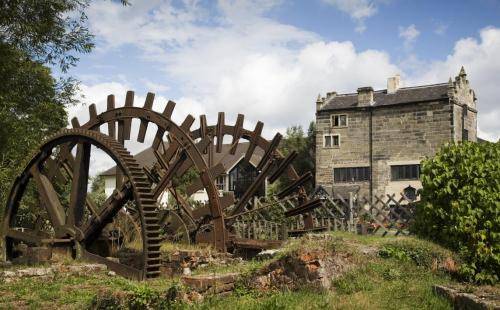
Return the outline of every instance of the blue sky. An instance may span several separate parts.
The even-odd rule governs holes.
[[[98,110],[104,110],[106,96],[113,92],[122,103],[126,90],[136,90],[137,101],[144,100],[147,90],[157,94],[155,108],[161,110],[169,98],[178,103],[174,116],[179,122],[189,113],[196,117],[204,112],[214,123],[218,111],[225,111],[228,122],[234,121],[238,112],[246,115],[246,127],[252,127],[258,119],[264,122],[266,136],[296,123],[305,126],[314,118],[315,99],[320,92],[323,96],[327,91],[353,92],[360,86],[386,87],[387,77],[400,73],[405,86],[444,82],[457,74],[463,64],[478,98],[480,136],[495,141],[500,137],[500,107],[496,98],[500,77],[500,0],[433,1],[387,0],[326,0],[292,1],[269,0],[171,1],[131,1],[132,6],[124,7],[114,1],[94,1],[88,11],[89,25],[96,37],[96,48],[91,54],[81,56],[81,62],[69,72],[80,79],[85,102],[98,104]],[[78,106],[70,109],[70,117],[78,115],[82,123],[87,119],[86,107]]]

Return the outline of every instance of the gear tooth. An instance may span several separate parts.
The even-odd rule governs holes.
[[[34,155],[25,159],[25,168],[21,174],[16,178],[16,182],[20,181],[20,176],[25,175],[27,170],[32,162],[43,150],[43,146],[52,141],[65,136],[80,136],[85,137],[92,141],[99,144],[104,148],[108,149],[113,155],[121,166],[124,167],[125,173],[133,183],[134,199],[135,200],[139,210],[139,215],[141,218],[141,223],[145,223],[142,207],[144,205],[151,207],[150,203],[136,191],[134,181],[136,178],[132,176],[129,166],[130,164],[138,165],[133,156],[125,158],[122,154],[129,155],[131,154],[124,146],[116,144],[114,139],[95,131],[79,128],[69,129],[65,128],[48,136],[41,145],[30,152]],[[159,266],[153,265],[148,265],[147,260],[150,255],[151,249],[158,248],[160,243],[159,239],[152,239],[150,240],[146,238],[143,242],[145,242],[145,250],[143,254],[144,262],[144,267],[143,271],[147,278],[156,277],[159,273]],[[157,226],[153,225],[142,225],[142,230],[145,235],[156,233],[150,230]],[[146,175],[142,172],[143,174],[141,178],[145,179]],[[156,211],[153,215],[157,217],[158,213]]]

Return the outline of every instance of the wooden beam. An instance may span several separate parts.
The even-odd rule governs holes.
[[[89,143],[79,143],[77,146],[77,151],[73,166],[72,184],[70,198],[68,213],[68,222],[67,224],[79,227],[82,225],[87,194],[91,146]]]
[[[245,160],[250,163],[250,160],[257,145],[258,138],[259,138],[262,132],[263,128],[263,123],[259,121],[256,125],[256,126],[250,137],[250,143],[248,147],[247,151],[245,155]]]
[[[276,149],[277,149],[282,138],[282,135],[278,132],[273,138],[271,142],[265,152],[261,160],[257,166],[257,170],[261,170],[264,166],[272,157]]]
[[[40,198],[42,202],[46,208],[51,223],[56,230],[65,224],[65,213],[63,207],[53,186],[46,176],[41,173],[37,165],[34,165],[30,171],[36,184],[39,194]]]
[[[130,138],[131,128],[131,124],[132,120],[133,119],[129,118],[124,120],[123,127],[123,139],[125,140],[129,140]],[[126,96],[125,103],[125,107],[133,107],[134,97],[134,92],[132,91],[127,91]]]
[[[147,129],[149,122],[147,119],[141,119],[137,141],[142,143],[144,142]],[[148,110],[152,110],[152,108],[154,100],[155,95],[152,93],[148,93],[143,108]]]
[[[241,138],[244,120],[244,115],[240,114],[238,114],[236,122],[234,127],[232,136],[233,138],[231,144],[230,154],[233,155],[235,154],[240,137]]]
[[[116,126],[115,121],[109,121],[108,124],[108,135],[114,139],[116,139]],[[114,95],[109,95],[107,98],[107,111],[113,110],[115,107],[115,99]]]

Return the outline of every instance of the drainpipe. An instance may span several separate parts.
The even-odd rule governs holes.
[[[373,153],[373,139],[372,132],[373,134],[372,123],[373,111],[372,107],[368,107],[369,111],[369,160],[370,178],[369,182],[370,186],[370,203],[373,204]]]

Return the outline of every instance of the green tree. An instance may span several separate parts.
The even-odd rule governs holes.
[[[104,177],[103,177],[99,175],[95,175],[91,180],[91,187],[89,195],[89,197],[99,208],[102,207],[107,197],[106,198],[105,189],[105,182]]]
[[[423,162],[421,175],[423,187],[421,194],[421,203],[417,208],[416,219],[413,230],[421,236],[436,241],[457,251],[461,254],[465,263],[461,266],[461,272],[467,279],[478,282],[493,283],[499,281],[500,261],[500,142],[494,143],[478,143],[466,142],[459,144],[453,144],[445,147],[434,157]]]
[[[286,134],[280,146],[280,149],[285,156],[294,151],[298,154],[293,164],[299,175],[301,175],[309,171],[314,173],[315,164],[315,160],[314,156],[315,152],[315,123],[311,122],[308,129],[307,136],[304,131],[301,125],[295,125],[287,128]]]
[[[24,160],[44,137],[67,125],[67,115],[65,109],[68,105],[76,103],[74,95],[78,85],[74,79],[67,77],[56,80],[48,66],[65,72],[78,61],[77,54],[90,52],[93,47],[93,37],[87,28],[85,10],[91,1],[85,0],[10,0],[0,2],[0,184],[0,212],[3,208],[12,181],[19,172]]]
[[[302,175],[308,172],[314,173],[315,165],[315,123],[311,122],[308,129],[307,136],[304,131],[301,125],[295,125],[287,128],[285,136],[282,141],[279,148],[282,153],[286,156],[293,151],[297,152],[297,156],[293,163],[293,165],[299,175]],[[288,182],[285,177],[282,177],[268,188],[268,195],[272,195],[278,192],[285,187]],[[314,187],[314,182],[308,185],[310,187]]]

